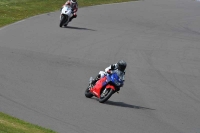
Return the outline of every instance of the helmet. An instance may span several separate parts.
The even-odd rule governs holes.
[[[125,61],[121,60],[119,61],[118,61],[117,65],[117,69],[123,72],[124,71],[125,71],[127,64]]]
[[[76,3],[76,0],[71,0],[72,3]]]

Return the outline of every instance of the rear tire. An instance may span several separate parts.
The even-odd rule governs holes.
[[[89,85],[85,91],[85,95],[88,99],[89,98],[93,97],[93,94],[90,93],[90,88]]]
[[[104,103],[105,102],[111,97],[114,92],[115,91],[109,88],[105,88],[102,92],[100,97],[99,100],[100,103]]]

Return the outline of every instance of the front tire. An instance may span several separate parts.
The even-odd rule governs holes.
[[[62,27],[67,20],[67,17],[63,15],[61,15],[60,25],[58,26]]]
[[[111,97],[114,92],[115,91],[109,88],[105,88],[102,92],[100,97],[99,100],[100,103],[104,103],[105,102]]]
[[[85,95],[88,99],[89,98],[93,97],[93,94],[90,93],[90,88],[89,85],[85,91]]]

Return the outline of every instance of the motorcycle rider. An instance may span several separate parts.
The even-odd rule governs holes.
[[[78,2],[75,0],[69,0],[62,6],[61,11],[62,9],[65,5],[69,5],[72,9],[72,14],[74,15],[70,18],[69,22],[74,18],[78,17],[77,16],[78,6]]]
[[[111,71],[117,70],[121,71],[123,75],[123,81],[124,79],[125,71],[127,64],[124,60],[119,60],[117,63],[113,64],[112,64],[108,67],[104,70],[106,71],[100,71],[99,73],[96,77],[92,82],[91,84],[94,85],[100,78],[104,77],[106,73],[110,73],[109,74],[113,72]],[[120,86],[119,88],[118,86],[116,91],[119,91],[120,90]]]

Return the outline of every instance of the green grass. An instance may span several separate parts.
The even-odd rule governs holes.
[[[62,5],[67,1],[65,0],[0,0],[0,27],[16,22],[29,17],[44,13],[55,11],[60,9]],[[0,112],[0,133],[55,133],[54,131],[47,129],[43,128],[39,126],[28,123]],[[135,0],[78,0],[79,6],[79,8],[82,7],[97,5],[104,4],[117,3],[131,1],[137,1]]]
[[[46,129],[36,125],[30,124],[21,120],[18,119],[5,114],[0,112],[0,133],[57,133],[51,130],[47,129]]]
[[[0,27],[13,23],[32,16],[44,13],[46,13],[54,11],[59,10],[62,5],[67,1],[65,0],[0,0]],[[132,0],[78,0],[79,8],[82,7],[96,5],[114,3],[116,3],[130,1]]]

